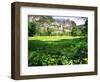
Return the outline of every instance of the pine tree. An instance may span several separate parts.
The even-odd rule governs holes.
[[[72,36],[77,36],[77,26],[73,26],[71,33]]]

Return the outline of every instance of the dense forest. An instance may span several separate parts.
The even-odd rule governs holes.
[[[87,47],[87,34],[88,28],[88,19],[85,17],[79,17],[78,21],[80,19],[85,22],[80,25],[77,25],[76,21],[74,20],[62,18],[55,18],[52,16],[39,16],[29,15],[28,18],[28,65],[31,66],[42,66],[55,65],[59,65],[82,64],[86,64],[88,63],[88,59],[87,52],[88,52]]]

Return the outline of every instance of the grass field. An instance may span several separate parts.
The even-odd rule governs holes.
[[[87,40],[86,38],[77,36],[78,37],[66,36],[36,36],[32,37],[29,37],[28,40],[28,66],[41,66],[56,65],[63,65],[78,64],[85,64],[89,63],[86,61],[88,61],[87,54]]]
[[[71,36],[36,36],[32,37],[29,37],[29,40],[35,40],[48,41],[55,41],[63,39],[71,39],[80,38],[80,36],[73,37]]]

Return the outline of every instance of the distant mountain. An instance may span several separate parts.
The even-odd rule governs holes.
[[[56,22],[60,24],[64,24],[64,21],[66,20],[62,19],[54,19],[54,22]]]

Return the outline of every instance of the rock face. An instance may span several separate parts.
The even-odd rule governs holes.
[[[28,21],[30,22],[37,21],[42,17],[40,16],[28,15]]]
[[[59,31],[62,31],[71,32],[72,29],[75,24],[76,26],[76,23],[75,22],[68,19],[66,20],[62,19],[60,20],[55,20],[54,25],[57,25],[59,29]]]

